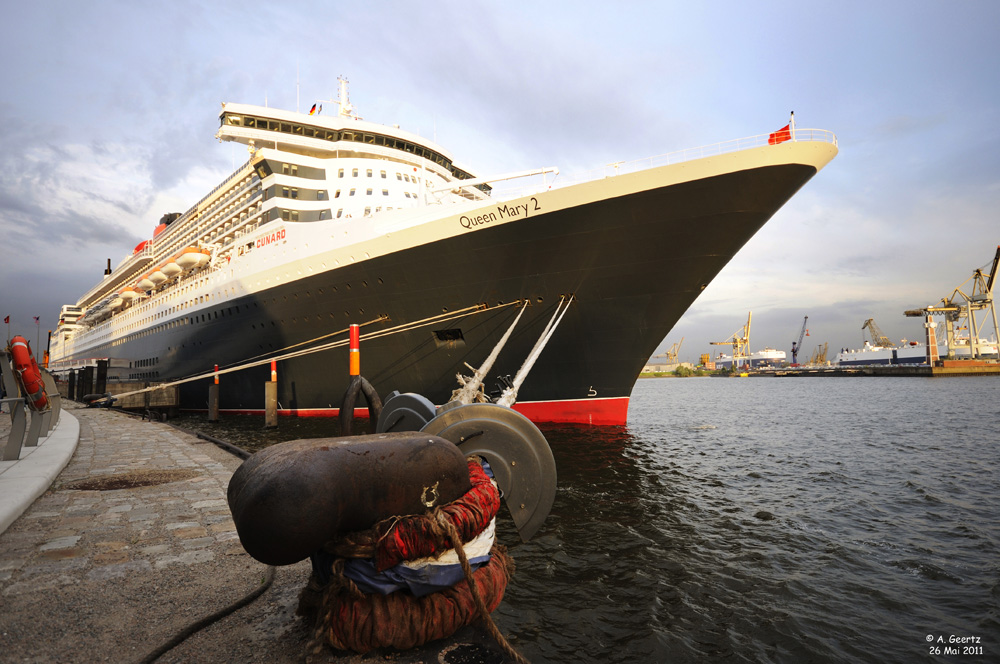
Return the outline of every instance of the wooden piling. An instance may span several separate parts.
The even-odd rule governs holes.
[[[271,361],[271,380],[265,383],[265,428],[277,428],[277,382],[276,361]]]
[[[219,420],[219,377],[217,372],[214,377],[214,383],[210,387],[209,392],[208,415],[208,421],[215,422]],[[215,371],[218,372],[218,365],[215,365]]]

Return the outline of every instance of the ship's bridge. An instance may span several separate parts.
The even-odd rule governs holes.
[[[474,179],[472,173],[456,164],[450,154],[443,148],[401,129],[355,119],[350,116],[316,116],[244,104],[224,103],[220,118],[220,128],[216,135],[219,140],[239,142],[256,147],[272,147],[279,150],[321,158],[340,157],[368,157],[398,161],[439,171],[445,177],[457,180]],[[489,185],[479,184],[479,188],[485,193],[491,192]]]

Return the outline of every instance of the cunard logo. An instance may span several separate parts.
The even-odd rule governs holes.
[[[256,240],[256,248],[260,248],[277,242],[285,238],[285,229],[283,227],[267,235],[261,237]]]

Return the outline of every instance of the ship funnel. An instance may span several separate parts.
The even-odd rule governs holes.
[[[109,276],[112,272],[111,265],[111,260],[109,257],[107,260],[107,266],[104,272],[105,277]]]

